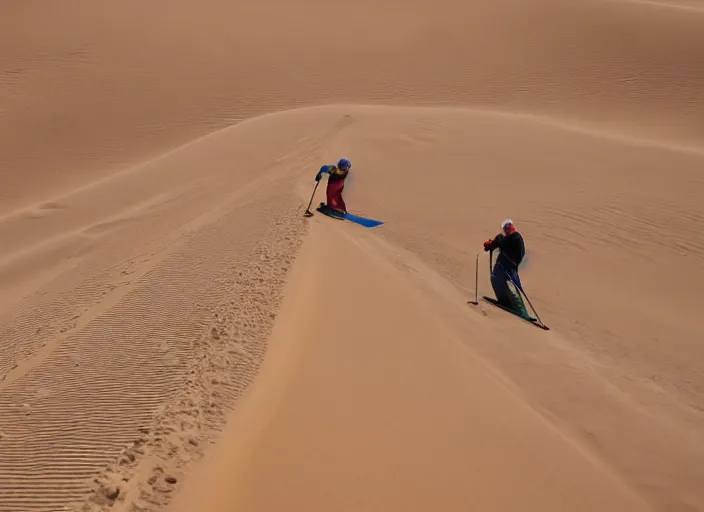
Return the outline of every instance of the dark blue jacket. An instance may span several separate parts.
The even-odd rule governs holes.
[[[525,256],[525,247],[523,237],[518,231],[514,232],[506,236],[502,234],[497,235],[488,247],[488,250],[500,249],[500,253],[497,259],[497,264],[500,264],[509,270],[518,271],[518,267]]]

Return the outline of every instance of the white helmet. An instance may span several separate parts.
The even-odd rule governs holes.
[[[513,222],[510,218],[508,218],[502,222],[501,227],[502,231],[510,233],[513,233],[515,230],[515,226]]]

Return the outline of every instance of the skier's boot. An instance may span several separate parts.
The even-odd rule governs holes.
[[[340,219],[344,218],[344,212],[334,209],[330,207],[325,203],[321,202],[317,210],[329,216]]]
[[[497,296],[497,301],[500,305],[510,309],[514,309],[514,304],[512,299],[509,293],[505,293],[505,294]]]

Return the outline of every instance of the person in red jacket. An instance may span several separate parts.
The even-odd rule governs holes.
[[[342,197],[342,192],[344,188],[344,182],[351,168],[351,162],[347,159],[343,158],[338,161],[337,165],[326,165],[322,166],[316,176],[316,181],[320,181],[323,174],[328,174],[328,180],[326,192],[327,201],[326,206],[331,209],[340,212],[347,213],[346,205]]]

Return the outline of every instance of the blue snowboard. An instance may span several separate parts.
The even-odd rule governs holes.
[[[356,215],[347,213],[343,217],[344,219],[361,225],[365,227],[370,228],[378,226],[384,224],[384,222],[371,219]]]
[[[342,220],[347,220],[369,228],[375,227],[384,224],[384,222],[375,220],[360,216],[348,213],[343,214],[329,208],[325,205],[322,202],[316,210],[330,217]]]

